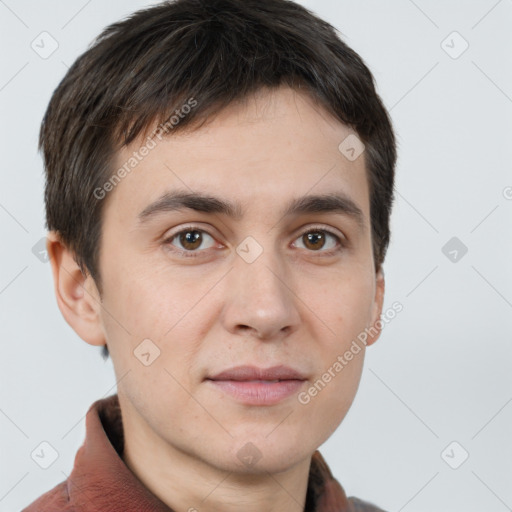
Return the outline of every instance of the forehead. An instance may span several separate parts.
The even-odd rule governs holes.
[[[340,152],[339,145],[354,133],[346,126],[332,117],[307,95],[288,88],[281,88],[270,91],[260,91],[238,104],[231,104],[198,129],[188,129],[153,139],[156,144],[141,157],[142,148],[154,144],[140,138],[116,154],[115,170],[123,167],[131,160],[137,159],[137,163],[116,186],[109,198],[109,207],[134,220],[165,192],[178,189],[184,192],[196,192],[220,198],[236,199],[241,214],[247,210],[277,208],[281,213],[283,202],[309,194],[342,193],[359,205],[364,215],[368,214],[368,189],[363,155],[351,162]]]

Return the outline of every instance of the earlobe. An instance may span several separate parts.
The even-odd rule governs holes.
[[[382,321],[380,320],[382,312],[384,299],[385,285],[384,273],[383,273],[382,267],[376,272],[375,293],[371,324],[368,330],[368,336],[366,345],[368,346],[376,342],[380,336],[382,328]]]
[[[47,234],[47,250],[52,269],[55,293],[59,309],[67,322],[83,340],[92,345],[105,345],[105,336],[102,328],[100,311],[101,307],[100,297],[91,275],[84,276],[76,262],[72,253],[60,239],[59,234],[52,231]]]

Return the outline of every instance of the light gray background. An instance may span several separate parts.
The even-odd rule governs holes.
[[[512,169],[512,1],[309,0],[301,2],[335,25],[349,45],[361,54],[375,75],[380,93],[392,115],[398,138],[397,199],[392,219],[393,236],[385,265],[387,284],[385,309],[398,300],[405,308],[385,329],[379,342],[369,349],[358,397],[340,428],[321,450],[347,494],[373,501],[388,511],[512,511],[512,380],[510,368],[512,357]],[[85,432],[84,415],[92,402],[117,390],[111,361],[103,362],[97,349],[85,344],[63,320],[55,302],[50,265],[36,259],[31,248],[45,235],[44,222],[42,161],[36,150],[39,123],[52,93],[68,67],[106,25],[152,2],[83,0],[47,1],[0,0],[0,153],[1,157],[0,222],[2,233],[0,279],[1,347],[0,426],[1,431],[0,511],[17,511],[67,477]],[[43,471],[29,455],[44,440],[60,453],[55,463]],[[49,32],[60,46],[51,56],[43,60],[30,46],[43,30]],[[454,263],[441,250],[455,236],[469,249]],[[453,440],[459,444],[444,457],[455,466],[465,449],[470,456],[457,470],[450,467],[440,455]],[[470,47],[454,59],[464,47],[464,39]]]

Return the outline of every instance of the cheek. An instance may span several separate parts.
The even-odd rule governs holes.
[[[113,267],[104,282],[105,295],[103,321],[112,358],[116,363],[116,374],[120,377],[129,371],[131,375],[131,380],[138,379],[142,387],[148,391],[160,389],[169,396],[180,397],[180,389],[172,377],[189,389],[190,369],[192,369],[203,338],[211,327],[211,322],[217,317],[215,307],[218,307],[209,291],[215,283],[212,276],[206,279],[194,277],[185,272],[171,274],[166,262],[150,265],[141,260]],[[145,359],[155,360],[146,368],[140,358],[148,353]]]
[[[315,296],[314,312],[319,316],[312,315],[312,321],[327,326],[329,335],[323,336],[318,333],[315,342],[318,355],[318,363],[315,369],[315,379],[303,397],[302,404],[309,410],[308,415],[312,418],[322,418],[317,426],[326,438],[335,430],[346,414],[352,403],[358,388],[364,360],[365,345],[357,338],[370,323],[374,296],[373,280],[362,273],[354,273],[350,276],[339,276]]]
[[[370,325],[374,303],[374,283],[370,275],[352,273],[352,275],[339,275],[332,278],[316,295],[311,309],[323,320],[333,334],[335,349],[341,350],[346,343],[350,343],[352,339]]]
[[[352,404],[358,389],[364,358],[364,348],[349,361],[343,358],[341,363],[337,358],[338,355],[343,357],[344,352],[338,353],[319,373],[308,389],[298,397],[303,411],[303,416],[309,418],[305,426],[311,436],[315,436],[319,445],[326,441],[338,427],[345,417]]]
[[[169,271],[169,265],[165,260],[152,263],[143,258],[132,258],[132,260],[112,267],[105,284],[105,302],[109,311],[114,318],[125,327],[132,337],[137,339],[152,338],[163,342],[172,332],[180,327],[182,321],[195,307],[199,298],[207,294],[209,282],[189,276],[185,272]]]

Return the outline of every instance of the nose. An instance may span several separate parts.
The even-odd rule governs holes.
[[[294,276],[286,266],[282,259],[274,251],[265,249],[257,259],[250,263],[240,257],[235,258],[234,267],[227,276],[228,281],[226,288],[228,294],[224,306],[221,319],[228,331],[233,334],[250,335],[259,339],[272,340],[281,339],[290,335],[299,326],[300,318],[298,307],[299,299],[294,292]]]

